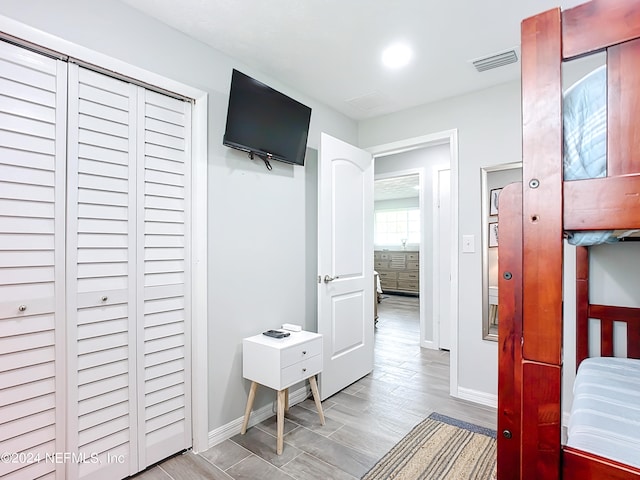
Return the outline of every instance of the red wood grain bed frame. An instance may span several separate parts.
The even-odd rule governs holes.
[[[507,186],[501,193],[499,279],[498,479],[640,479],[640,470],[562,445],[561,405],[563,329],[563,235],[568,230],[608,230],[640,228],[640,0],[595,0],[568,10],[552,9],[522,22],[522,75],[523,183]],[[561,65],[563,61],[602,51],[607,51],[607,177],[564,182],[562,168],[562,90]],[[588,296],[588,247],[577,247],[577,295],[576,349],[577,363],[588,356],[588,318],[601,319],[601,356],[612,355],[613,321],[628,322],[628,357],[640,358],[640,309],[590,304]]]

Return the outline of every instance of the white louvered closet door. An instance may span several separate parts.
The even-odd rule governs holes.
[[[67,464],[69,478],[120,479],[138,471],[137,457],[136,336],[137,325],[136,304],[136,86],[74,65],[69,65],[68,173],[67,284],[67,305],[69,329],[69,450],[89,459],[89,462]]]
[[[141,408],[139,418],[139,456],[142,469],[178,451],[191,447],[191,428],[190,301],[190,216],[191,103],[172,98],[138,87],[138,110],[141,114],[138,126],[138,209],[138,290],[143,299],[138,308],[138,350],[141,354],[138,366],[138,397]]]
[[[64,478],[63,465],[45,461],[46,455],[65,450],[64,421],[64,195],[66,124],[66,64],[0,41],[0,441],[0,451],[18,454],[0,465],[0,477],[10,479],[43,478]]]
[[[79,413],[69,417],[70,450],[100,461],[70,465],[70,478],[115,479],[133,474],[166,457],[191,446],[190,349],[189,221],[190,149],[190,104],[71,64],[69,70],[68,251],[68,306],[70,326],[70,405]]]

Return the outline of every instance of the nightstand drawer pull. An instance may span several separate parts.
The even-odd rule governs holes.
[[[321,338],[316,338],[292,347],[283,349],[281,357],[281,367],[287,367],[299,362],[313,357],[320,354],[322,350],[322,342]],[[295,333],[293,333],[290,338],[295,336]]]
[[[20,305],[18,308],[19,311],[22,312],[26,311],[27,307],[26,305]]]

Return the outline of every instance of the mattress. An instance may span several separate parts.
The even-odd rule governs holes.
[[[574,386],[574,397],[567,432],[567,445],[588,452],[640,468],[640,360],[634,359],[606,357],[584,359],[579,368]]]

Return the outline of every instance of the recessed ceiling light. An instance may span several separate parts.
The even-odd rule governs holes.
[[[386,67],[394,69],[402,67],[408,64],[413,57],[413,53],[411,49],[408,45],[401,43],[396,43],[386,48],[382,54],[382,62]]]

